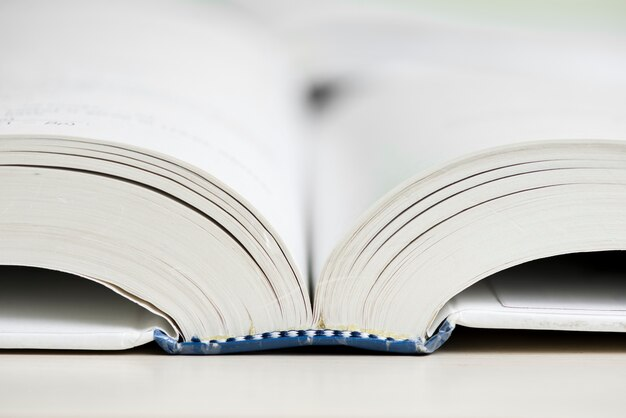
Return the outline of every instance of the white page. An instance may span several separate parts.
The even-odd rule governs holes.
[[[0,47],[3,56],[0,65],[0,134],[41,134],[84,137],[119,142],[160,152],[194,165],[216,177],[249,201],[271,224],[286,243],[301,271],[305,265],[304,230],[301,207],[299,162],[297,93],[299,85],[279,43],[265,34],[262,29],[220,4],[191,2],[16,2],[0,3]]]
[[[626,139],[626,73],[620,70],[626,67],[626,32],[617,37],[577,30],[552,32],[546,27],[527,27],[513,30],[448,21],[398,18],[396,26],[387,14],[378,25],[371,15],[365,22],[371,37],[378,40],[370,50],[369,57],[379,57],[359,69],[344,63],[338,71],[348,79],[340,86],[338,98],[319,123],[314,216],[314,269],[317,277],[330,252],[351,228],[358,226],[360,217],[371,205],[403,180],[444,162],[484,148],[522,141],[552,139]],[[352,47],[367,48],[353,40]],[[371,34],[380,29],[378,38]]]
[[[429,331],[431,335],[436,331],[436,327],[446,318],[455,324],[473,327],[574,330],[622,332],[626,321],[626,284],[622,267],[624,251],[571,254],[534,261],[501,271],[473,285],[458,294],[446,304],[438,314]]]
[[[56,271],[25,267],[5,266],[0,269],[0,348],[89,349],[126,349],[153,341],[153,333],[156,328],[163,330],[175,338],[177,333],[164,318],[125,298],[102,285],[87,279]]]

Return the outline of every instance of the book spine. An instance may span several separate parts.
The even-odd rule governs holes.
[[[322,329],[278,331],[240,337],[234,337],[221,340],[203,341],[195,337],[187,342],[180,342],[170,337],[162,331],[157,329],[154,333],[154,339],[163,350],[170,354],[197,355],[206,355],[238,353],[305,346],[331,346],[340,345],[369,350],[403,354],[428,354],[434,352],[446,342],[454,328],[448,321],[444,321],[435,334],[426,340],[418,339],[397,339],[380,337],[376,335],[355,331],[346,331]]]

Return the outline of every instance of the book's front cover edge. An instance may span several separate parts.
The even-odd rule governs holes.
[[[202,341],[196,337],[187,342],[179,342],[158,329],[154,331],[154,339],[163,350],[170,354],[197,355],[209,355],[239,353],[305,346],[326,345],[340,345],[369,350],[405,354],[428,354],[434,352],[446,342],[454,328],[454,325],[445,320],[434,335],[426,340],[418,339],[407,339],[403,340],[381,337],[367,333],[333,330],[297,330],[274,332],[220,340]]]

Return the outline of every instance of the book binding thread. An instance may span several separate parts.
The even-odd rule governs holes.
[[[454,328],[454,325],[445,320],[434,335],[425,340],[419,339],[392,339],[357,331],[346,331],[322,329],[278,331],[219,340],[202,341],[196,337],[187,342],[179,342],[158,329],[154,331],[154,339],[163,350],[170,354],[195,355],[207,355],[239,353],[306,346],[323,345],[328,346],[341,345],[376,351],[405,354],[428,354],[434,352],[446,342]]]

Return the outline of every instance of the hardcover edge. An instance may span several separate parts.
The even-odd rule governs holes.
[[[307,346],[324,345],[328,346],[341,345],[375,351],[404,354],[430,354],[442,346],[448,339],[454,328],[453,324],[445,320],[434,335],[425,340],[419,339],[406,339],[402,340],[382,337],[376,335],[356,331],[324,330],[319,329],[279,331],[218,340],[202,341],[196,337],[187,342],[180,342],[169,336],[159,328],[154,330],[154,340],[167,354],[194,355],[208,355],[241,353]]]

